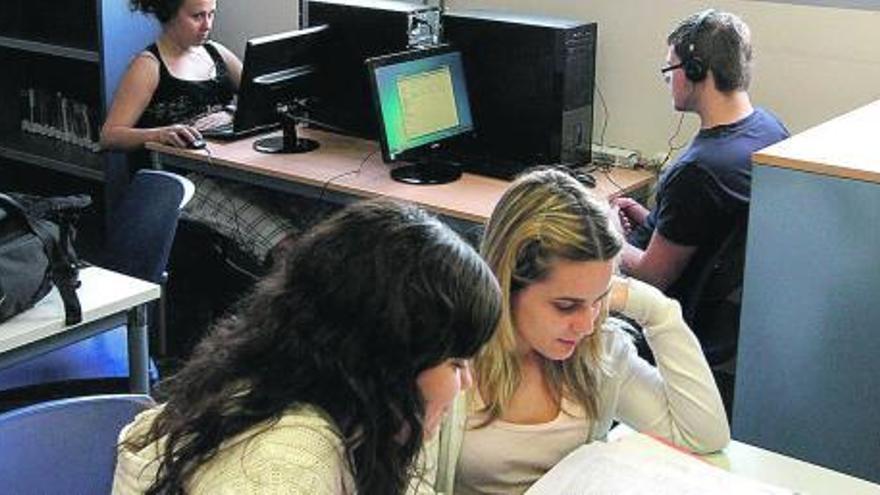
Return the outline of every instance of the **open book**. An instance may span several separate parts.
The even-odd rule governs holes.
[[[716,495],[793,495],[794,492],[732,474],[710,464],[695,456],[678,450],[646,435],[634,433],[609,443],[595,442],[580,447],[571,453],[541,478],[527,491],[525,495],[633,495],[637,494]]]

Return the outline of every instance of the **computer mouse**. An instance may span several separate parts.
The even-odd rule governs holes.
[[[596,188],[596,179],[592,174],[583,172],[576,172],[573,177],[580,182],[580,183],[589,188]]]
[[[187,146],[188,149],[203,149],[207,146],[207,142],[205,140],[201,139],[195,139],[191,141],[190,141]]]

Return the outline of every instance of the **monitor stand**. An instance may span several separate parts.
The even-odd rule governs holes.
[[[411,164],[398,167],[392,170],[390,175],[394,180],[408,184],[425,185],[432,185],[449,183],[458,180],[462,174],[461,168],[455,163],[438,157],[435,155],[418,159]]]
[[[296,127],[298,121],[292,111],[281,112],[280,118],[282,131],[282,136],[275,136],[263,138],[254,142],[253,147],[256,151],[271,154],[288,154],[309,152],[317,149],[320,145],[317,141],[305,138],[299,138]]]

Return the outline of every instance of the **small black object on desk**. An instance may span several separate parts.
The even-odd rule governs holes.
[[[596,188],[596,178],[591,173],[582,171],[573,171],[573,177],[579,182],[583,185],[588,188]]]
[[[298,137],[296,128],[297,120],[293,109],[287,108],[280,110],[280,119],[282,131],[282,136],[273,136],[260,139],[254,142],[253,147],[256,151],[265,153],[280,154],[305,153],[316,149],[321,145],[316,141],[311,139]]]
[[[206,148],[207,142],[203,139],[197,138],[187,143],[187,148],[190,149],[198,150]]]

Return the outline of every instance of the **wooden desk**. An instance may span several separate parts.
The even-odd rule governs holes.
[[[16,316],[0,325],[0,368],[8,367],[41,354],[66,346],[127,323],[130,386],[133,393],[149,393],[146,304],[161,297],[158,285],[97,267],[88,267],[80,271],[81,286],[77,291],[83,314],[83,321],[77,325],[65,326],[63,304],[56,288],[33,308]]]
[[[877,131],[880,127],[880,100],[799,134],[755,154],[752,187],[732,429],[737,439],[880,483],[880,421],[876,418],[880,399],[880,238],[880,149],[877,145]]]
[[[383,162],[377,142],[308,129],[301,129],[300,136],[315,139],[322,145],[319,149],[306,154],[274,155],[262,154],[251,149],[254,138],[226,143],[210,142],[208,151],[182,149],[149,142],[146,147],[154,153],[154,164],[157,168],[176,167],[216,176],[224,177],[278,190],[311,196],[332,197],[342,202],[357,198],[384,196],[416,203],[433,212],[467,222],[483,223],[508,185],[508,181],[466,173],[457,181],[445,185],[415,186],[394,181],[389,177],[390,166]],[[655,175],[643,170],[613,169],[610,173],[594,172],[598,183],[594,193],[607,198],[634,192],[652,183]]]

